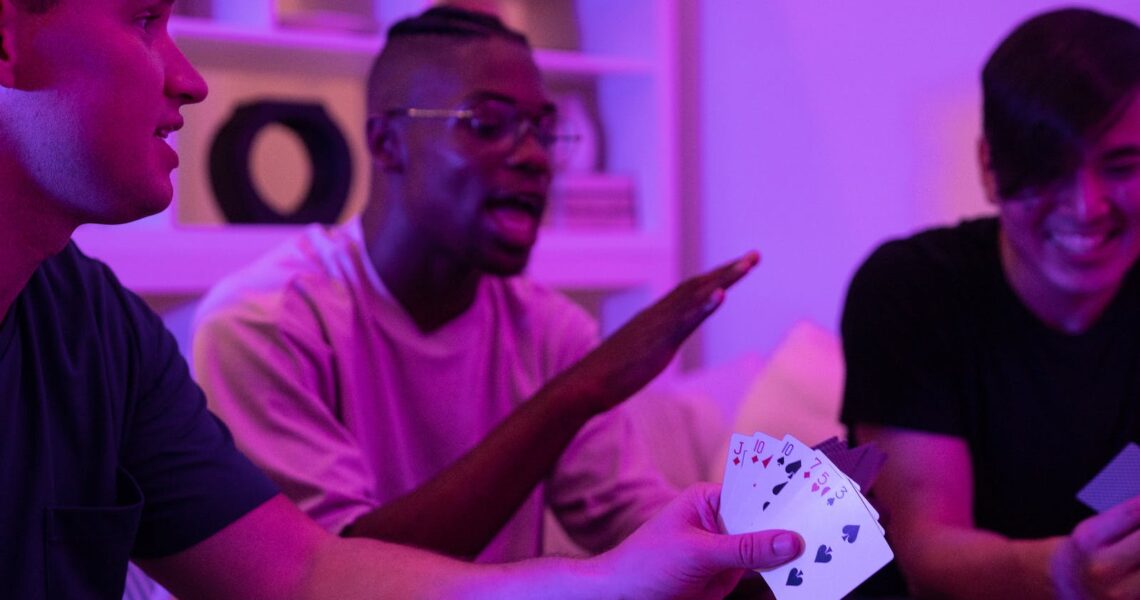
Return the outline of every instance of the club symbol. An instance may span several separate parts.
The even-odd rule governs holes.
[[[857,525],[847,525],[842,528],[842,538],[849,543],[853,543],[856,541],[860,527]]]
[[[791,586],[800,586],[803,582],[803,571],[796,568],[792,568],[787,579],[786,585]]]
[[[824,545],[820,545],[817,551],[815,558],[815,562],[820,563],[827,563],[831,561],[832,557],[832,549],[828,546]]]
[[[830,506],[834,505],[835,499],[834,497],[827,500],[827,504]]]

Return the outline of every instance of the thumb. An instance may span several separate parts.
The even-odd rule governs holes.
[[[707,556],[714,566],[723,569],[765,569],[775,567],[790,561],[800,555],[805,544],[801,536],[794,532],[783,530],[769,530],[739,534],[717,535],[716,548]]]

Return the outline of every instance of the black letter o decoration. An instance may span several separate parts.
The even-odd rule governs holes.
[[[321,105],[270,101],[258,101],[240,105],[215,136],[210,151],[210,182],[219,206],[228,222],[240,224],[299,224],[316,222],[330,224],[338,219],[347,202],[352,172],[352,162],[348,145],[340,130]],[[312,181],[300,207],[288,214],[282,214],[265,202],[254,185],[250,171],[250,153],[253,141],[262,128],[273,123],[281,124],[297,134],[305,146],[312,168]]]

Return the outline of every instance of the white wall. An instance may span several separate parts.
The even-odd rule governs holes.
[[[980,130],[978,76],[984,60],[1000,38],[1025,17],[1060,4],[1030,0],[959,0],[952,2],[901,0],[713,0],[703,2],[682,26],[699,30],[684,55],[682,73],[699,80],[681,85],[689,111],[690,144],[683,144],[683,162],[700,166],[687,201],[699,202],[699,224],[687,231],[691,267],[710,266],[753,246],[763,253],[762,265],[732,292],[726,305],[704,328],[702,363],[719,364],[747,352],[768,353],[796,320],[810,319],[836,332],[845,289],[854,269],[880,241],[931,225],[991,211],[982,199],[974,159],[975,145]],[[1085,4],[1140,21],[1140,0],[1099,0]]]

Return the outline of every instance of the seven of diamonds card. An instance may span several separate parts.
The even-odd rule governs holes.
[[[849,449],[841,442],[828,440],[815,449],[789,435],[780,440],[757,432],[750,437],[735,433],[730,443],[721,495],[721,525],[730,533],[771,529],[786,529],[798,532],[805,541],[804,553],[792,562],[761,573],[778,600],[811,599],[825,600],[842,598],[889,562],[894,556],[886,542],[875,511],[863,496],[861,487],[838,468],[835,463],[851,464],[850,456],[882,453],[874,448]]]

